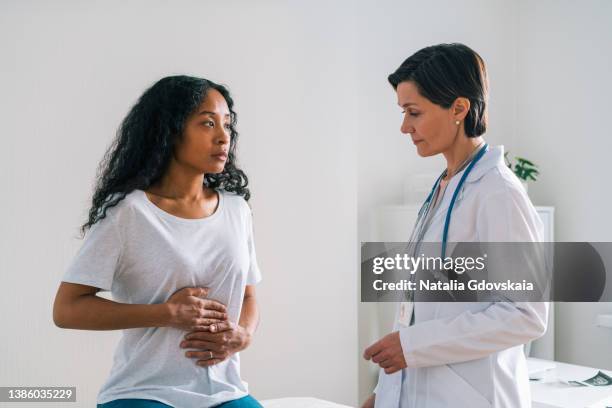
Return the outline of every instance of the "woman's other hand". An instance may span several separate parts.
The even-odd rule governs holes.
[[[375,404],[375,394],[372,394],[363,404],[361,407],[362,408],[374,408]]]
[[[407,364],[404,357],[403,350],[401,345],[399,332],[396,331],[387,335],[369,347],[364,352],[364,358],[367,360],[371,360],[382,368],[383,368],[386,374],[391,374],[407,367]]]
[[[167,326],[187,331],[206,330],[213,324],[217,325],[227,321],[226,307],[219,302],[209,299],[203,299],[208,293],[208,288],[188,287],[177,291],[169,298],[165,304],[167,307],[169,316]]]
[[[194,331],[187,334],[180,345],[181,348],[190,349],[194,349],[186,351],[186,357],[197,359],[196,364],[203,366],[211,366],[219,363],[225,360],[235,353],[243,350],[248,347],[251,341],[251,333],[241,326],[228,321],[212,324],[209,329],[204,331]]]

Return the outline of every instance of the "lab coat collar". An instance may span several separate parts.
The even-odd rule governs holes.
[[[466,178],[466,183],[477,181],[490,170],[499,166],[505,166],[504,157],[504,148],[503,144],[498,146],[489,146],[488,150],[476,164]],[[461,173],[456,175],[457,180],[461,178]]]
[[[501,144],[500,146],[489,146],[489,149],[475,165],[468,175],[463,186],[464,188],[467,184],[476,182],[491,170],[499,166],[505,166],[504,159],[504,148]],[[452,177],[446,189],[448,194],[445,193],[440,204],[437,209],[435,217],[446,213],[447,208],[449,207],[452,194],[455,190],[466,168]],[[460,191],[458,197],[458,201],[461,201],[463,195],[463,191]]]

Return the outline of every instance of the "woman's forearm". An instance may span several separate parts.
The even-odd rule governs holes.
[[[250,337],[253,335],[256,329],[259,322],[259,315],[258,308],[255,296],[246,294],[244,298],[241,312],[239,320],[239,325],[246,330]]]
[[[162,327],[167,326],[170,318],[170,311],[167,304],[125,304],[102,298],[92,294],[90,295],[82,295],[66,304],[56,304],[54,308],[54,320],[57,326],[63,328],[93,330],[113,330],[148,327]]]

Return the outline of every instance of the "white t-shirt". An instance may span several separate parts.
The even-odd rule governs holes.
[[[135,190],[129,194],[116,206],[109,209],[105,218],[95,224],[87,232],[83,244],[63,277],[62,281],[87,285],[110,291],[115,301],[132,304],[162,304],[176,291],[185,287],[210,287],[208,298],[217,300],[226,305],[229,320],[238,323],[246,285],[253,285],[261,280],[254,249],[250,208],[242,197],[219,190],[219,202],[215,213],[206,218],[188,219],[175,216],[154,205],[142,190]],[[241,380],[238,352],[223,362],[209,367],[196,366],[195,359],[185,357],[185,350],[179,346],[186,332],[173,328],[159,328],[138,328],[125,330],[116,350],[110,376],[100,391],[97,402],[103,403],[122,398],[152,399],[177,407],[209,407],[246,396],[248,392],[246,383]]]

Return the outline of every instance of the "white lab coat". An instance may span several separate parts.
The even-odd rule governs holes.
[[[499,302],[495,303],[475,302],[436,303],[414,302],[414,325],[407,327],[400,325],[396,316],[394,331],[399,331],[402,348],[408,368],[387,376],[381,368],[376,390],[375,408],[499,407],[518,408],[531,407],[528,373],[523,348],[524,344],[544,334],[547,324],[548,304],[544,302]],[[454,206],[447,242],[538,242],[543,240],[543,225],[518,179],[505,164],[503,146],[490,147],[469,174]],[[430,242],[441,242],[444,221],[451,197],[463,172],[451,179],[423,240]]]

